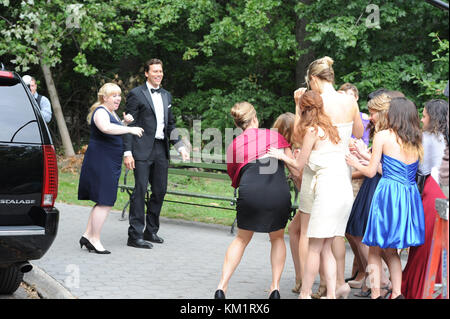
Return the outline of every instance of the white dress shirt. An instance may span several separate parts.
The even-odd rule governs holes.
[[[161,93],[156,92],[152,93],[150,88],[156,89],[160,88],[158,87],[156,88],[151,86],[148,81],[147,83],[146,81],[146,85],[148,89],[151,96],[155,111],[157,126],[155,136],[156,139],[164,139],[164,129],[165,125],[164,118],[164,110],[162,98]]]
[[[146,85],[149,91],[154,106],[157,125],[157,128],[155,134],[155,139],[159,139],[163,140],[165,138],[164,131],[165,126],[164,115],[164,108],[161,93],[156,92],[152,93],[150,88],[157,89],[160,87],[155,88],[151,86],[147,81]],[[184,150],[186,150],[183,145],[177,148],[177,150],[180,154]],[[132,155],[132,151],[125,151],[123,156],[128,156]]]

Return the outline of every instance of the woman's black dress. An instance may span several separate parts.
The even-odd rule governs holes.
[[[117,192],[118,182],[120,177],[123,154],[123,143],[121,135],[111,135],[101,132],[96,126],[93,120],[95,113],[101,106],[96,109],[92,115],[91,124],[91,133],[88,148],[85,154],[81,170],[78,191],[78,200],[91,200],[99,205],[110,206],[114,206],[117,196]],[[115,124],[122,125],[117,119],[108,112],[110,118],[110,122]]]
[[[238,191],[239,195],[237,201],[237,228],[258,232],[264,232],[266,233],[284,229],[290,215],[291,201],[290,189],[286,177],[283,162],[272,158],[267,158],[246,164],[240,171],[240,182]]]

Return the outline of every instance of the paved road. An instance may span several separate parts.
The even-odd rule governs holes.
[[[161,220],[160,236],[164,238],[165,243],[161,245],[155,244],[151,250],[133,248],[126,246],[128,222],[119,220],[120,212],[112,212],[105,223],[102,234],[102,244],[113,253],[109,255],[99,255],[80,248],[78,241],[84,230],[91,208],[64,204],[57,204],[60,214],[60,223],[57,237],[51,248],[43,258],[32,263],[37,266],[63,286],[76,298],[112,298],[207,299],[212,298],[219,280],[225,252],[233,237],[229,232],[229,227],[165,219]],[[230,281],[227,298],[264,299],[268,297],[271,278],[270,255],[270,245],[268,234],[255,234],[247,249],[237,270]],[[294,270],[289,248],[288,238],[286,235],[287,259],[280,286],[281,297],[285,299],[294,299],[298,296],[291,292],[294,280]],[[352,257],[352,253],[348,248],[346,262],[346,277],[350,276]]]

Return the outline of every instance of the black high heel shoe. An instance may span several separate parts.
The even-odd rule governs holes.
[[[82,249],[83,245],[87,248],[89,252],[93,251],[98,254],[110,254],[111,252],[105,249],[106,250],[101,251],[97,250],[91,243],[88,239],[83,236],[82,236],[80,240],[80,246]]]
[[[225,296],[225,294],[223,290],[220,289],[216,290],[216,291],[214,295],[214,299],[226,299]]]
[[[269,297],[269,299],[278,299],[282,298],[280,296],[279,290],[275,289],[276,290],[273,290]]]
[[[346,284],[348,281],[351,281],[355,280],[358,275],[359,271],[356,271],[354,275],[352,277],[348,278],[345,279]]]
[[[82,249],[84,245],[88,250],[88,245],[91,245],[88,239],[83,236],[82,236],[79,241],[81,250]]]

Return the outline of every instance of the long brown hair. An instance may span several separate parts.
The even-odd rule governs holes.
[[[291,140],[295,121],[295,116],[294,114],[290,112],[286,112],[286,113],[281,114],[276,120],[273,125],[272,128],[277,129],[278,133],[282,135],[291,144]]]
[[[418,112],[414,103],[406,98],[402,97],[391,99],[388,115],[388,122],[389,128],[397,135],[397,141],[405,152],[416,154],[420,161],[423,157],[422,136]]]
[[[424,107],[429,115],[430,121],[428,127],[423,130],[429,132],[432,134],[438,135],[442,133],[445,137],[446,132],[447,120],[448,107],[449,107],[448,103],[444,100],[440,99],[433,99],[426,102]]]
[[[328,137],[332,143],[338,144],[340,140],[339,134],[337,128],[332,123],[331,119],[325,113],[322,99],[319,93],[312,91],[308,91],[301,97],[300,104],[300,115],[296,117],[296,120],[294,126],[294,131],[292,137],[292,142],[298,144],[302,145],[304,137],[308,128],[312,127],[317,130],[319,127],[323,129],[325,133],[325,138]]]

